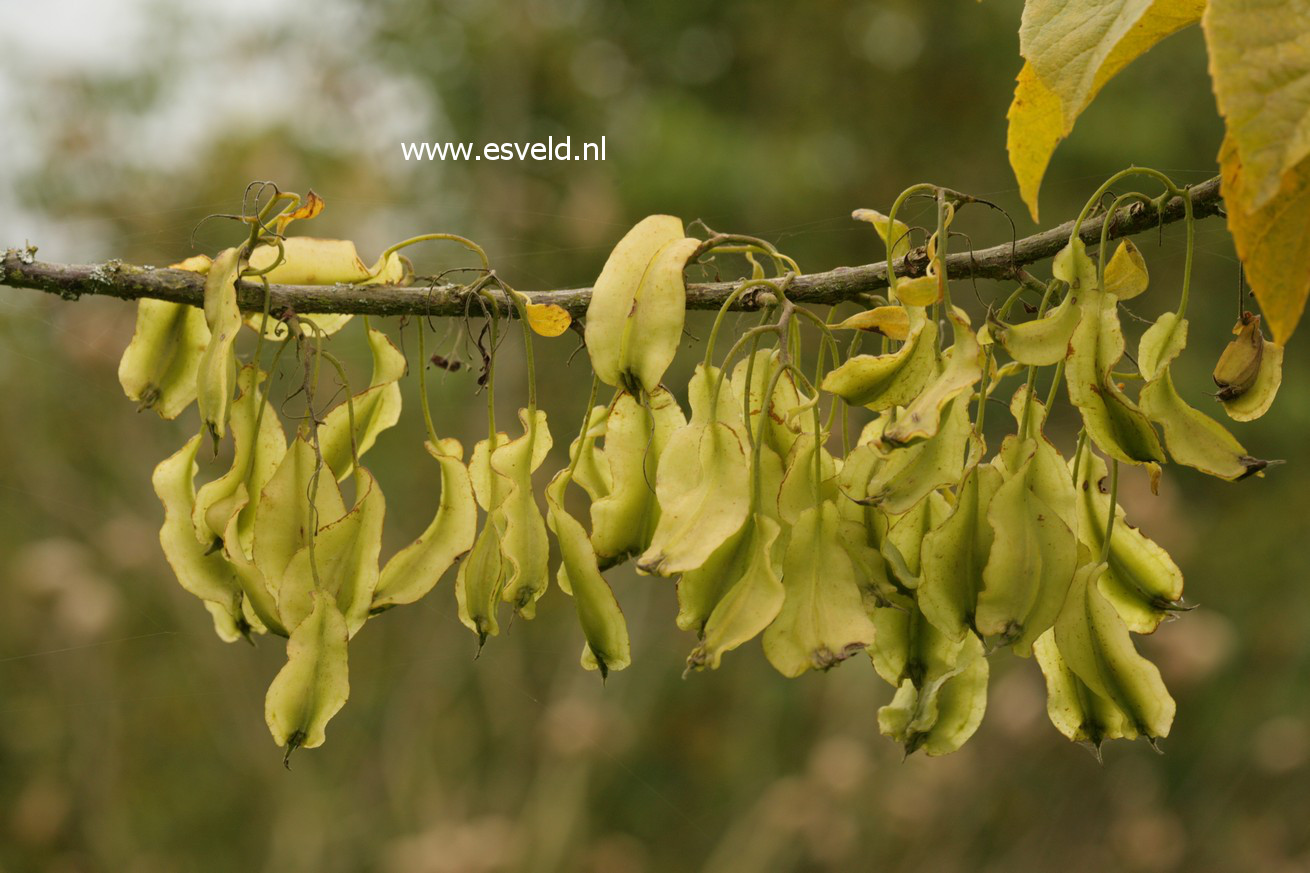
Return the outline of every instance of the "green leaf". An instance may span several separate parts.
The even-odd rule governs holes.
[[[1072,131],[1075,121],[1105,84],[1132,61],[1169,35],[1199,19],[1205,4],[1204,0],[1027,0],[1020,30],[1020,51],[1027,62],[1019,75],[1014,100],[1008,113],[1009,127],[1007,138],[1011,164],[1034,221],[1038,218],[1037,193],[1047,165],[1056,145]]]

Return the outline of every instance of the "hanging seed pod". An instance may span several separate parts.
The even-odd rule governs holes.
[[[762,447],[760,457],[760,502],[740,528],[722,542],[700,566],[683,574],[677,582],[678,614],[675,622],[680,629],[695,632],[704,639],[706,623],[730,590],[740,580],[756,574],[759,568],[751,566],[766,530],[760,526],[759,518],[771,519],[779,530],[771,548],[771,557],[776,573],[781,573],[782,544],[784,540],[779,518],[777,497],[783,477],[782,462],[770,448]],[[741,598],[752,586],[748,586],[736,595]],[[767,594],[768,587],[766,583],[761,586]]]
[[[291,443],[273,475],[261,492],[255,519],[252,549],[254,562],[275,597],[282,579],[294,555],[308,545],[309,536],[347,514],[339,487],[331,475],[321,470],[315,453],[306,435],[302,433]],[[313,504],[308,498],[312,493]]]
[[[1101,744],[1111,739],[1136,739],[1139,735],[1135,725],[1114,703],[1096,693],[1073,672],[1061,656],[1055,640],[1055,633],[1053,629],[1044,633],[1034,644],[1034,653],[1046,683],[1048,716],[1054,726],[1071,741],[1089,743],[1099,761]]]
[[[881,335],[896,341],[906,341],[910,336],[910,318],[905,306],[879,306],[856,314],[830,327],[834,330],[854,330]]]
[[[1187,404],[1178,393],[1173,383],[1170,364],[1185,348],[1188,325],[1186,319],[1178,319],[1174,313],[1165,313],[1143,335],[1139,350],[1138,361],[1142,374],[1148,381],[1141,391],[1139,400],[1143,412],[1161,428],[1170,457],[1176,462],[1220,478],[1234,481],[1261,472],[1269,463],[1250,456],[1238,441],[1219,423]]]
[[[670,576],[698,568],[722,542],[741,527],[750,511],[750,478],[749,445],[740,425],[740,409],[726,380],[715,398],[715,386],[721,371],[701,364],[696,369],[688,388],[692,413],[689,423],[672,434],[657,466],[656,497],[662,512],[648,548],[638,560],[638,568],[647,573]]]
[[[548,523],[560,546],[561,558],[572,586],[571,591],[586,641],[581,661],[585,669],[600,671],[603,679],[610,671],[625,669],[631,662],[630,643],[625,619],[611,588],[600,572],[594,552],[583,526],[564,509],[564,493],[570,479],[566,469],[556,475],[546,490]]]
[[[850,404],[864,406],[874,411],[882,411],[909,404],[918,396],[936,373],[935,355],[937,330],[936,324],[924,318],[921,310],[911,310],[909,334],[904,344],[896,351],[880,355],[859,355],[852,357],[826,375],[821,385],[822,390],[837,395]]]
[[[917,686],[908,678],[901,683],[891,703],[878,709],[880,732],[903,745],[907,755],[921,749],[929,756],[939,756],[957,751],[976,731],[985,713],[989,667],[980,642],[976,637],[966,637],[953,670]]]
[[[197,375],[197,397],[202,423],[214,442],[215,451],[220,440],[225,436],[236,375],[236,359],[233,346],[242,322],[235,287],[241,268],[238,249],[226,249],[216,257],[206,276],[204,299],[204,314],[210,334],[210,340],[199,360]]]
[[[587,312],[585,338],[593,369],[600,379],[611,386],[655,392],[680,343],[685,315],[685,286],[682,274],[689,258],[701,242],[685,236],[681,221],[674,216],[654,215],[642,220],[616,245],[595,284]]]
[[[834,502],[824,501],[802,512],[792,529],[783,564],[784,603],[777,616],[765,631],[763,639],[764,651],[770,662],[783,676],[796,677],[811,669],[827,670],[866,647],[873,641],[874,629],[865,612],[850,560],[840,546],[838,513]]]
[[[138,302],[136,326],[132,339],[121,359],[118,371],[119,380],[128,398],[139,403],[141,409],[154,409],[163,419],[172,420],[182,413],[196,398],[199,363],[210,338],[203,311],[193,306],[152,299],[143,299]]]
[[[549,577],[546,565],[548,546],[540,513],[531,490],[531,473],[541,466],[552,445],[544,411],[538,409],[531,419],[527,410],[519,410],[524,435],[512,441],[502,432],[497,434],[494,445],[490,439],[475,444],[469,466],[472,485],[477,501],[487,514],[484,527],[475,540],[469,559],[461,565],[456,580],[456,594],[461,621],[479,636],[480,643],[499,633],[498,604],[507,599],[527,618],[533,617],[535,600],[545,591]]]
[[[532,489],[531,476],[540,466],[553,444],[544,411],[537,409],[535,427],[531,423],[528,410],[520,410],[520,418],[525,430],[523,437],[498,447],[491,457],[491,467],[511,485],[494,513],[494,522],[500,530],[505,566],[501,599],[511,605],[523,618],[532,619],[535,615],[535,604],[549,585],[549,547],[545,523]]]
[[[1149,273],[1144,259],[1139,250],[1131,240],[1126,239],[1121,241],[1105,267],[1104,274],[1105,292],[1112,295],[1119,301],[1129,300],[1138,296],[1147,290],[1149,283]]]
[[[782,569],[778,545],[781,528],[775,520],[765,515],[756,513],[751,515],[733,539],[730,555],[715,567],[725,591],[716,601],[701,629],[701,643],[688,655],[687,666],[689,670],[718,668],[723,654],[736,648],[764,632],[778,616],[784,604],[785,590],[780,577]],[[679,582],[680,602],[684,586]]]
[[[763,434],[767,446],[783,458],[787,457],[801,429],[795,421],[795,412],[802,407],[804,400],[790,371],[785,371],[777,378]],[[739,361],[733,370],[731,381],[732,392],[736,397],[745,399],[748,390],[749,420],[747,424],[752,433],[760,433],[760,421],[766,407],[764,394],[780,364],[777,350],[761,349],[750,358]],[[748,370],[750,379],[749,390],[746,384]]]
[[[275,742],[286,749],[287,758],[298,748],[316,748],[325,741],[325,726],[344,705],[349,695],[346,622],[330,595],[314,592],[310,613],[291,635],[287,647],[288,659],[269,687],[265,704],[265,719]]]
[[[994,318],[989,319],[990,333],[1012,359],[1024,365],[1037,366],[1053,365],[1065,359],[1069,353],[1071,340],[1082,315],[1076,295],[1067,293],[1062,300],[1042,318],[1011,325],[1005,324]]]
[[[371,268],[364,265],[353,241],[307,237],[291,237],[281,240],[281,245],[259,245],[251,252],[249,266],[252,271],[261,272],[268,283],[321,286],[352,285],[366,286],[379,284],[407,285],[413,276],[407,262],[397,251],[382,257]],[[316,330],[326,336],[336,334],[354,318],[349,314],[323,314],[303,313],[303,317],[312,322]],[[280,321],[270,320],[264,326],[266,338],[273,340],[287,339],[287,326]],[[246,316],[246,323],[254,330],[259,331],[264,321],[261,312]],[[280,256],[284,259],[279,265],[268,270]]]
[[[253,364],[241,368],[237,378],[238,395],[233,404],[230,421],[234,446],[232,464],[224,476],[203,485],[197,493],[192,518],[197,540],[206,547],[223,538],[229,530],[229,523],[235,516],[237,523],[233,531],[242,554],[248,558],[251,553],[258,496],[274,474],[286,451],[286,438],[275,412],[267,407],[264,395],[257,386],[268,377]]]
[[[1160,623],[1172,613],[1182,609],[1183,574],[1165,550],[1128,523],[1123,508],[1117,505],[1106,570],[1099,575],[1100,591],[1120,614],[1130,630],[1136,633],[1152,633]],[[1078,478],[1074,483],[1077,495],[1078,537],[1093,554],[1100,554],[1104,543],[1110,500],[1105,484],[1108,474],[1104,461],[1089,450],[1084,452],[1081,462],[1070,461],[1078,466]]]
[[[583,488],[593,502],[609,495],[614,487],[608,459],[603,451],[595,443],[606,436],[609,413],[609,406],[597,405],[591,410],[585,432],[571,443],[569,453],[570,462],[575,464],[573,480]]]
[[[1238,336],[1225,349],[1212,377],[1220,389],[1217,395],[1229,417],[1238,421],[1250,421],[1261,417],[1272,404],[1281,383],[1283,351],[1282,346],[1264,339],[1260,326],[1260,316],[1244,313],[1232,332]]]
[[[884,463],[877,469],[868,485],[868,493],[864,498],[889,515],[898,515],[907,511],[931,492],[960,481],[963,476],[972,427],[968,413],[969,397],[958,397],[949,403],[944,411],[938,433],[933,437],[908,447],[892,449],[884,455]],[[871,436],[877,441],[886,423],[886,418],[876,421]]]
[[[952,306],[946,314],[953,327],[954,343],[946,353],[940,372],[904,410],[899,412],[882,433],[882,442],[890,446],[903,446],[933,437],[937,433],[945,406],[980,380],[983,366],[983,352],[964,312]]]
[[[462,462],[463,448],[456,439],[444,439],[437,443],[425,442],[424,449],[439,463],[441,479],[441,499],[433,520],[418,538],[387,561],[380,574],[373,596],[370,612],[375,614],[395,606],[415,602],[428,593],[457,560],[471,550],[476,535],[477,507],[468,470]]]
[[[373,371],[369,387],[353,396],[350,403],[342,402],[329,411],[319,429],[319,444],[324,461],[338,481],[344,480],[355,469],[352,445],[360,458],[374,445],[379,434],[399,422],[402,405],[401,393],[398,381],[406,372],[407,365],[404,357],[383,332],[370,328],[367,333],[368,344],[372,354]],[[353,440],[350,426],[353,412],[354,429]]]
[[[1133,646],[1127,627],[1117,611],[1101,593],[1097,584],[1106,567],[1103,563],[1085,563],[1079,568],[1054,628],[1055,641],[1060,655],[1069,668],[1087,687],[1119,709],[1138,733],[1152,739],[1168,736],[1176,705],[1164,685],[1157,668],[1138,653]]]
[[[216,626],[242,628],[245,623],[241,611],[242,590],[233,569],[223,557],[197,541],[191,519],[195,501],[194,479],[197,469],[196,456],[201,439],[199,435],[193,437],[178,451],[157,466],[152,476],[153,487],[164,507],[165,517],[159,534],[162,550],[180,585],[190,593],[206,602],[216,604]]]
[[[1080,410],[1087,433],[1101,450],[1117,459],[1134,464],[1164,462],[1164,454],[1158,438],[1146,417],[1110,378],[1110,373],[1124,353],[1124,342],[1117,312],[1117,298],[1097,286],[1096,268],[1080,240],[1075,240],[1055,257],[1053,268],[1054,276],[1070,284],[1070,295],[1076,297],[1082,315],[1071,341],[1066,373],[1066,379],[1070,400]]]
[[[632,395],[626,392],[620,393],[611,408],[606,427],[603,451],[609,465],[612,489],[608,495],[593,502],[591,508],[592,542],[602,567],[611,566],[646,550],[659,520],[659,508],[654,491],[658,464],[673,433],[687,423],[672,393],[662,388],[649,395],[644,406]]]
[[[1076,568],[1077,544],[1074,531],[1062,520],[1058,512],[1039,496],[1034,485],[1036,442],[1030,439],[1019,448],[1020,464],[997,490],[986,513],[995,536],[983,575],[984,585],[977,602],[976,626],[980,635],[1001,637],[1018,654],[1027,657],[1036,638],[1056,621]]]
[[[963,639],[972,631],[980,593],[985,585],[984,574],[992,548],[994,533],[988,518],[988,511],[1002,478],[1000,472],[990,465],[972,467],[966,474],[956,496],[956,503],[950,515],[924,537],[921,550],[921,576],[917,596],[919,607],[925,616],[940,632],[957,641]]]
[[[379,576],[378,566],[385,509],[385,501],[380,486],[366,469],[358,468],[356,474],[357,499],[354,507],[341,518],[320,529],[313,542],[297,551],[289,563],[278,589],[278,611],[283,624],[294,633],[299,624],[310,615],[315,595],[331,597],[344,619],[348,637],[353,637],[367,620]]]

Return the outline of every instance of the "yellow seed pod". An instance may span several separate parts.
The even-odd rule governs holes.
[[[255,519],[252,545],[253,559],[274,595],[294,555],[307,545],[309,536],[345,515],[346,511],[340,488],[332,476],[324,474],[315,477],[316,455],[306,435],[302,433],[291,443],[273,475],[261,492]],[[317,485],[312,507],[307,498],[315,481]]]
[[[371,612],[376,613],[394,606],[415,602],[429,592],[456,561],[471,549],[476,535],[477,509],[468,470],[462,462],[463,450],[457,440],[445,439],[436,444],[426,441],[423,448],[440,464],[441,498],[434,519],[418,538],[391,558],[382,569],[372,600]]]
[[[1046,683],[1048,716],[1054,726],[1071,741],[1089,743],[1099,758],[1100,746],[1108,739],[1136,739],[1139,735],[1135,725],[1114,703],[1091,690],[1065,663],[1056,644],[1054,630],[1048,630],[1034,643],[1034,653]]]
[[[374,444],[378,436],[399,421],[402,404],[399,380],[406,372],[407,364],[404,356],[383,332],[370,328],[366,334],[372,357],[372,374],[369,387],[353,396],[354,443],[361,458]],[[344,401],[330,410],[319,429],[319,445],[324,461],[338,481],[344,480],[354,469],[354,460],[351,453],[351,406]]]
[[[222,555],[211,551],[208,544],[197,542],[191,522],[195,499],[194,480],[197,467],[195,460],[201,438],[197,435],[191,438],[181,449],[159,464],[152,475],[152,486],[164,507],[165,517],[160,532],[160,541],[164,554],[180,585],[191,594],[207,602],[215,604],[234,626],[240,627],[242,590],[233,570]]]
[[[655,215],[642,220],[617,243],[595,284],[587,313],[585,337],[594,372],[605,383],[616,387],[641,388],[650,393],[657,388],[680,343],[685,315],[685,286],[682,274],[688,259],[699,245],[699,240],[685,237],[681,221],[673,216]]]
[[[600,572],[596,556],[584,528],[564,507],[564,493],[569,481],[568,470],[556,474],[546,489],[549,527],[559,542],[562,563],[571,582],[571,592],[586,641],[581,660],[585,669],[600,671],[603,679],[611,671],[625,669],[631,662],[630,642],[625,618],[612,590]]]
[[[234,445],[232,464],[224,475],[203,485],[197,493],[192,517],[197,541],[206,546],[225,536],[231,519],[237,518],[233,531],[238,539],[229,545],[250,557],[259,494],[274,474],[286,451],[286,438],[275,411],[265,403],[264,393],[257,387],[267,376],[254,365],[247,365],[237,374],[238,396],[234,402],[230,421]]]
[[[287,628],[294,630],[313,610],[313,594],[332,596],[345,621],[348,636],[353,638],[368,617],[379,574],[378,565],[386,502],[376,480],[367,470],[360,468],[356,474],[357,499],[352,509],[341,518],[321,528],[316,536],[312,553],[308,544],[297,552],[289,563],[278,589],[279,616]]]
[[[1066,384],[1071,402],[1079,409],[1089,436],[1102,451],[1124,462],[1135,464],[1161,463],[1165,460],[1163,448],[1149,420],[1110,377],[1113,368],[1123,355],[1125,346],[1117,310],[1117,298],[1097,286],[1097,272],[1080,239],[1057,253],[1053,263],[1053,275],[1070,284],[1070,294],[1078,297],[1080,320],[1071,340],[1066,370]]]
[[[1068,354],[1070,341],[1081,317],[1081,311],[1077,304],[1077,295],[1069,292],[1059,304],[1042,318],[1013,325],[1004,324],[994,319],[989,322],[991,334],[1014,360],[1024,365],[1049,366],[1064,360]]]
[[[910,319],[908,311],[902,306],[879,306],[872,309],[857,313],[830,327],[835,330],[857,330],[881,335],[897,341],[905,341],[908,337],[910,329]]]
[[[984,359],[983,351],[964,312],[956,307],[952,307],[946,314],[952,325],[954,342],[945,354],[945,362],[940,372],[905,409],[897,413],[893,422],[883,430],[882,442],[891,446],[902,446],[930,438],[937,433],[945,406],[981,380]]]
[[[917,685],[909,677],[902,681],[891,703],[880,708],[878,714],[879,727],[882,734],[902,744],[907,755],[922,749],[928,756],[941,756],[958,750],[976,731],[985,713],[989,667],[981,643],[975,636],[966,637],[953,668],[943,675]]]
[[[136,326],[132,339],[124,353],[118,369],[119,380],[128,398],[139,403],[141,409],[153,409],[164,419],[173,420],[196,398],[199,363],[210,338],[203,311],[193,306],[152,299],[141,299],[138,304]]]
[[[315,748],[325,742],[325,726],[344,705],[349,695],[346,621],[330,595],[316,592],[312,596],[313,605],[309,615],[292,633],[287,646],[288,661],[270,684],[265,703],[265,719],[275,742],[285,748],[287,757],[297,748]]]
[[[714,606],[703,626],[699,645],[687,657],[688,670],[717,669],[723,655],[759,635],[773,622],[781,609],[785,598],[785,590],[780,578],[782,568],[776,548],[782,530],[777,522],[767,516],[757,513],[752,515],[734,537],[731,554],[720,569],[724,593]]]
[[[612,488],[608,495],[593,502],[591,507],[592,541],[603,568],[647,549],[659,519],[660,510],[653,487],[657,479],[658,464],[673,433],[687,422],[672,393],[662,388],[648,396],[648,406],[644,406],[632,395],[626,392],[620,394],[612,406],[604,439],[604,453],[609,466]]]
[[[872,225],[889,252],[889,259],[894,260],[905,256],[911,249],[910,227],[898,219],[893,223],[889,217],[876,210],[861,208],[853,211],[852,216],[855,220],[867,222]]]
[[[197,382],[197,398],[203,426],[214,440],[215,448],[226,432],[236,374],[236,359],[233,346],[242,322],[235,285],[240,269],[238,250],[234,248],[219,253],[207,275],[204,296],[204,314],[211,337],[198,363]]]
[[[876,412],[910,404],[936,374],[936,324],[912,312],[908,338],[897,351],[879,355],[858,355],[849,359],[840,366],[828,372],[821,385],[822,390],[835,394],[853,405],[862,405]]]
[[[783,562],[784,603],[777,616],[764,633],[763,646],[768,660],[783,676],[796,677],[811,669],[827,670],[873,643],[874,628],[865,611],[851,561],[839,544],[839,514],[833,501],[824,501],[803,511],[792,529]]]
[[[505,576],[500,597],[526,619],[535,617],[535,603],[545,592],[549,579],[548,561],[549,549],[545,523],[533,493],[531,477],[553,445],[544,410],[537,410],[535,428],[530,428],[527,409],[519,413],[525,430],[525,436],[499,446],[490,458],[490,466],[510,485],[494,513],[493,522],[502,530],[501,543],[505,565]]]
[[[714,387],[720,376],[719,369],[699,364],[689,386],[692,420],[672,434],[657,466],[656,495],[661,514],[649,547],[637,562],[643,572],[667,576],[692,570],[702,565],[712,552],[744,523],[750,508],[750,477],[749,444],[739,425],[741,416],[729,382],[724,380],[714,408]]]
[[[1054,638],[1060,655],[1069,668],[1087,687],[1122,711],[1138,733],[1152,739],[1168,736],[1175,712],[1175,703],[1165,687],[1158,669],[1135,650],[1124,621],[1098,588],[1099,579],[1106,569],[1106,564],[1086,562],[1080,566],[1054,627]]]
[[[1244,394],[1253,386],[1260,371],[1265,345],[1265,341],[1260,328],[1260,316],[1245,311],[1232,332],[1238,337],[1231,341],[1223,351],[1213,373],[1213,380],[1220,389],[1217,396],[1220,401],[1234,400]]]
[[[1001,473],[989,465],[971,467],[960,486],[949,518],[924,535],[920,553],[921,575],[917,595],[918,604],[925,617],[941,632],[957,642],[971,634],[973,617],[977,609],[978,597],[984,586],[984,572],[991,552],[994,533],[987,516],[993,497],[1000,485]]]
[[[1139,250],[1131,240],[1124,239],[1104,267],[1104,292],[1114,295],[1119,301],[1131,299],[1146,291],[1149,283],[1149,275],[1145,261]]]

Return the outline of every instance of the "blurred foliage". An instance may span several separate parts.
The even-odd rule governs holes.
[[[1161,757],[1142,744],[1108,746],[1103,767],[1048,725],[1036,665],[997,658],[985,726],[963,751],[946,759],[909,758],[877,733],[875,713],[891,694],[860,658],[826,675],[783,681],[750,645],[715,673],[679,679],[691,638],[676,631],[668,581],[613,574],[634,635],[635,665],[605,686],[576,666],[580,640],[568,602],[553,591],[535,622],[517,624],[473,661],[474,638],[457,623],[449,579],[418,607],[387,614],[351,647],[352,698],[322,751],[298,754],[288,774],[262,723],[263,690],[279,664],[279,642],[224,646],[162,561],[149,471],[196,427],[133,414],[116,384],[116,361],[131,332],[133,308],[111,300],[60,301],[8,290],[0,298],[0,518],[0,871],[604,871],[965,870],[1289,871],[1310,869],[1310,558],[1302,547],[1310,505],[1304,434],[1310,423],[1306,344],[1289,349],[1286,383],[1270,416],[1237,432],[1255,453],[1289,463],[1236,486],[1172,473],[1156,498],[1135,475],[1124,482],[1129,517],[1176,555],[1197,609],[1143,641],[1179,700],[1179,719]],[[524,289],[587,284],[624,227],[656,210],[770,238],[812,270],[879,259],[870,230],[846,218],[853,207],[884,207],[905,185],[927,179],[994,199],[1030,232],[1005,160],[1003,120],[1016,70],[1019,1],[609,4],[591,0],[313,2],[205,4],[49,0],[0,31],[0,108],[6,115],[0,227],[6,246],[31,238],[51,260],[168,263],[189,254],[191,230],[208,211],[234,211],[241,186],[256,177],[322,193],[329,205],[315,232],[357,238],[367,259],[390,239],[436,229],[481,240],[502,273]],[[1112,82],[1056,156],[1044,187],[1043,214],[1067,218],[1101,179],[1130,162],[1158,166],[1185,183],[1211,177],[1221,130],[1206,78],[1199,32],[1175,36]],[[390,502],[387,552],[416,535],[432,512],[436,472],[424,455],[411,376],[405,417],[370,456]],[[607,163],[405,163],[400,140],[496,141],[607,136]],[[1237,269],[1226,230],[1214,219],[1199,227],[1192,347],[1219,352],[1234,318]],[[543,400],[560,435],[580,419],[585,367],[564,337],[539,353]],[[1172,305],[1182,257],[1181,229],[1141,238],[1155,289],[1134,311],[1145,319]],[[483,414],[467,370],[434,379],[438,428],[471,443]],[[957,224],[981,247],[1010,237],[1005,218],[978,211]],[[509,416],[522,384],[522,358],[508,345],[501,392]],[[1202,354],[1175,375],[1185,394],[1211,390]],[[983,282],[956,293],[974,312],[1009,289]],[[202,251],[229,240],[230,227],[210,221],[196,235]],[[418,257],[425,273],[463,262],[436,249]],[[1072,435],[1066,407],[1052,426],[1067,442]]]

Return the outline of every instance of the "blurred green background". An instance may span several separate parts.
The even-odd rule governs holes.
[[[193,411],[172,424],[135,413],[116,383],[116,362],[132,331],[133,306],[107,299],[65,303],[37,292],[3,289],[0,313],[0,871],[404,871],[1045,871],[1310,871],[1310,600],[1307,343],[1294,341],[1273,412],[1236,432],[1253,453],[1289,463],[1234,486],[1170,467],[1158,497],[1133,473],[1124,485],[1129,518],[1168,548],[1185,571],[1191,612],[1138,643],[1160,665],[1180,708],[1162,757],[1143,744],[1109,744],[1103,766],[1050,727],[1036,664],[995,655],[987,717],[975,738],[954,757],[910,759],[877,732],[876,710],[892,696],[864,658],[792,682],[777,676],[751,643],[710,674],[679,678],[692,637],[675,629],[672,582],[611,573],[633,631],[635,664],[605,685],[577,665],[581,641],[570,602],[552,589],[534,622],[517,622],[473,661],[474,637],[457,622],[450,578],[422,602],[373,621],[351,646],[351,698],[320,750],[297,753],[287,773],[262,721],[263,691],[284,657],[277,639],[227,646],[214,636],[207,613],[175,584],[159,550],[150,471],[197,427]],[[461,232],[482,242],[503,275],[523,289],[589,284],[616,238],[641,216],[658,211],[772,239],[810,271],[881,259],[870,229],[847,218],[853,207],[883,208],[908,184],[931,180],[996,200],[1030,233],[1005,157],[1004,118],[1018,61],[1019,0],[616,4],[597,0],[240,2],[46,0],[5,17],[0,49],[0,245],[39,244],[45,260],[170,263],[191,253],[191,229],[209,212],[234,212],[252,178],[322,193],[329,208],[305,233],[356,238],[367,260],[389,242],[423,231]],[[1071,217],[1101,179],[1132,162],[1158,167],[1189,183],[1213,176],[1221,129],[1208,88],[1201,34],[1195,28],[1164,43],[1110,84],[1055,156],[1041,198],[1047,225]],[[1203,406],[1210,368],[1233,322],[1237,265],[1220,219],[1199,226],[1190,354],[1175,372],[1181,391]],[[406,378],[407,416],[369,455],[389,499],[386,555],[421,531],[435,507],[436,469],[422,450],[413,376]],[[590,140],[606,135],[607,163],[406,163],[401,140]],[[558,446],[567,443],[583,410],[588,370],[569,338],[539,342],[539,380]],[[472,445],[486,411],[469,370],[433,376],[438,429]],[[1175,304],[1183,250],[1178,227],[1140,237],[1155,289],[1132,308],[1145,319]],[[522,355],[509,341],[500,370],[499,412],[508,422],[523,398]],[[956,223],[980,247],[1010,238],[1006,221],[979,209]],[[976,316],[1008,287],[957,282],[956,295]],[[232,243],[232,225],[210,221],[196,237],[200,251]],[[413,252],[423,273],[467,262],[436,247]],[[1051,426],[1067,448],[1073,432],[1066,405]],[[437,334],[449,350],[460,328],[441,324]],[[686,381],[693,350],[670,376]]]

